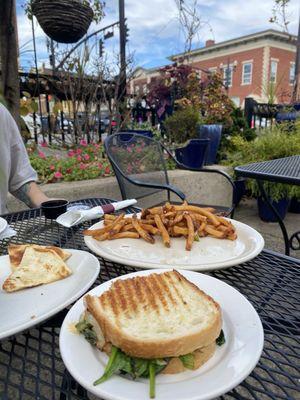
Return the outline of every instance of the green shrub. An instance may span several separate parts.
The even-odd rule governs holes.
[[[185,108],[176,110],[171,116],[167,117],[164,123],[164,126],[166,130],[168,139],[169,141],[174,143],[181,144],[185,142],[190,139],[196,138],[198,137],[197,128],[200,118],[199,112],[192,107],[187,107]]]
[[[232,137],[232,149],[228,154],[225,164],[234,167],[250,163],[271,160],[300,154],[300,125],[296,126],[294,131],[289,132],[282,126],[276,126],[271,129],[262,130],[257,138],[252,141],[248,141],[240,136]],[[269,196],[274,200],[279,200],[285,197],[291,197],[293,196],[300,199],[300,190],[298,185],[298,187],[290,185],[270,182],[264,182],[264,186]],[[253,196],[257,196],[259,194],[259,190],[255,180],[247,180],[247,186]]]

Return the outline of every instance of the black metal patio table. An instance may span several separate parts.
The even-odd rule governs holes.
[[[254,179],[257,181],[261,195],[274,214],[281,228],[285,244],[285,254],[289,256],[291,247],[294,250],[300,250],[300,231],[293,233],[289,239],[289,237],[284,222],[270,200],[264,188],[263,181],[267,181],[295,185],[300,185],[300,155],[292,156],[268,161],[253,163],[236,167],[235,170],[237,176]]]
[[[300,333],[300,298],[299,294],[300,280],[300,261],[292,258],[269,251],[264,251],[252,261],[223,270],[214,271],[209,274],[233,286],[249,299],[259,314],[264,327],[265,339],[263,354],[258,364],[250,376],[234,389],[220,398],[225,399],[290,399],[299,399]],[[65,368],[60,355],[58,342],[60,327],[67,310],[65,310],[38,326],[17,335],[0,343],[0,400],[86,400],[95,398],[73,380]],[[65,229],[53,221],[44,219],[39,209],[10,214],[5,216],[9,224],[17,231],[17,235],[9,240],[0,241],[0,254],[6,254],[8,243],[27,243],[52,244],[67,248],[87,250],[83,239],[82,230],[90,226],[90,222],[71,229]],[[120,275],[136,271],[136,268],[114,263],[99,257],[101,272],[95,284],[96,285]],[[106,204],[111,201],[104,199],[87,199],[80,202],[92,206]],[[134,208],[128,208],[126,212],[132,212]]]

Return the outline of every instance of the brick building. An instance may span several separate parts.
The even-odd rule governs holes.
[[[263,31],[218,43],[211,40],[207,41],[205,47],[192,50],[189,56],[189,63],[198,70],[203,80],[208,73],[220,72],[224,78],[224,84],[231,99],[239,106],[243,106],[245,97],[252,97],[260,102],[289,102],[291,97],[295,74],[296,36],[270,29]],[[135,72],[135,77],[130,85],[131,92],[140,96],[147,91],[147,84],[159,75],[159,68],[148,69],[138,68]],[[168,58],[173,62],[181,62],[183,54],[177,54]]]

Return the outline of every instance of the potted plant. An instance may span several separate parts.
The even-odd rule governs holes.
[[[25,6],[25,10],[29,18],[36,17],[44,32],[52,39],[58,42],[65,43],[74,43],[80,40],[86,33],[93,19],[94,21],[99,22],[103,15],[103,3],[99,0],[29,0]]]
[[[167,135],[168,141],[175,145],[175,156],[178,161],[188,167],[193,168],[200,168],[203,166],[206,156],[209,143],[209,139],[201,139],[197,138],[197,129],[200,118],[199,113],[193,106],[189,105],[184,107],[180,107],[170,116],[166,118],[164,125]]]
[[[299,127],[293,132],[286,131],[282,125],[273,127],[273,129],[265,129],[254,141],[248,141],[240,136],[232,137],[232,147],[229,153],[225,164],[230,165],[234,167],[250,163],[270,160],[295,155],[300,153],[300,131]],[[287,211],[290,200],[294,193],[299,196],[299,190],[291,185],[268,182],[264,182],[264,187],[270,201],[277,210],[283,219]],[[247,182],[247,187],[251,195],[257,199],[259,210],[259,214],[262,220],[271,222],[276,221],[273,214],[269,210],[269,208],[262,198],[256,181],[249,179]]]
[[[200,107],[201,112],[203,116],[203,123],[199,128],[199,138],[210,138],[210,143],[208,153],[207,152],[206,164],[210,165],[216,163],[217,159],[217,155],[221,141],[222,130],[226,127],[232,126],[232,119],[231,114],[234,109],[234,105],[228,96],[224,89],[223,81],[220,74],[213,74],[204,84],[204,85]]]

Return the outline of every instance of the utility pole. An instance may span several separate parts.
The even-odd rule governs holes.
[[[126,32],[125,7],[124,0],[119,0],[119,20],[120,42],[120,64],[119,87],[119,96],[121,101],[123,100],[126,95]]]
[[[8,108],[19,126],[20,89],[18,65],[18,41],[15,0],[2,0],[0,3],[0,44],[1,66],[2,71],[1,80],[1,88],[4,97],[7,103]]]
[[[295,79],[293,93],[292,99],[294,103],[300,100],[300,14],[299,16],[299,20],[298,33],[296,47],[296,51],[295,70]]]

